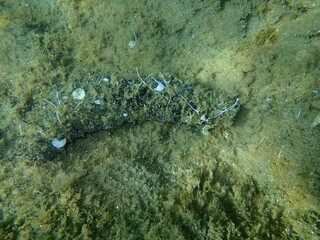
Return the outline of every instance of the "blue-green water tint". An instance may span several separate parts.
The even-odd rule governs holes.
[[[284,4],[273,1],[115,1],[33,1],[29,3],[19,1],[0,1],[0,63],[1,116],[0,120],[1,196],[0,239],[242,239],[247,238],[268,239],[315,239],[320,235],[317,220],[319,216],[319,127],[313,124],[319,115],[319,32],[318,25],[319,7],[315,1],[288,1]],[[209,128],[208,136],[203,135],[203,127],[214,122],[207,121],[210,115],[232,106],[239,97],[241,108],[227,116],[229,124],[216,128]],[[49,147],[52,139],[70,134],[71,129],[79,129],[80,140],[74,134],[56,156],[56,150],[45,152],[40,162],[34,154]],[[184,110],[183,120],[165,121],[170,115],[156,116],[154,110],[164,109],[161,98],[170,107],[172,102]],[[176,81],[168,94],[154,92],[156,82],[171,77]],[[129,96],[139,96],[140,104],[119,105],[113,106],[105,95],[122,92],[112,99],[119,103]],[[86,95],[83,101],[73,99],[71,93],[77,88],[84,88]],[[89,122],[98,116],[100,123],[115,122],[117,127],[103,125],[99,131],[97,122]],[[149,114],[156,118],[144,118],[152,103],[160,105]],[[103,113],[85,110],[92,107],[103,110]],[[142,78],[148,84],[143,84],[138,77],[137,68]],[[137,41],[133,48],[128,46],[131,40]],[[140,107],[137,112],[129,106]],[[133,84],[128,89],[124,83]],[[110,82],[100,80],[108,77]],[[86,125],[86,131],[80,131]]]

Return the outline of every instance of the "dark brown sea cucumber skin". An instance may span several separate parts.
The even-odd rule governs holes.
[[[177,78],[171,76],[165,77],[147,77],[142,80],[132,75],[121,77],[109,77],[107,81],[100,81],[98,77],[95,83],[87,81],[83,81],[79,87],[83,88],[86,92],[84,99],[80,101],[72,98],[71,92],[66,100],[59,100],[64,109],[64,112],[58,107],[52,111],[44,111],[40,105],[32,110],[36,112],[42,117],[33,121],[39,129],[48,129],[50,135],[40,133],[32,138],[33,141],[22,142],[21,147],[21,156],[29,159],[36,160],[47,161],[53,159],[66,148],[57,149],[52,146],[51,142],[53,138],[62,139],[67,138],[67,145],[71,143],[75,139],[84,137],[89,134],[102,130],[108,130],[120,127],[125,123],[134,124],[138,124],[147,121],[159,121],[165,123],[186,124],[192,126],[199,126],[210,125],[214,128],[224,128],[230,126],[239,108],[238,100],[232,99],[225,99],[221,100],[216,97],[222,93],[203,85],[189,86]],[[163,83],[165,87],[161,92],[154,90],[157,85],[157,81]],[[96,104],[94,100],[99,100],[101,104]]]

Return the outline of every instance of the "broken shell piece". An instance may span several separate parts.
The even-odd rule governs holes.
[[[165,87],[164,84],[159,81],[156,80],[157,84],[157,87],[153,89],[156,91],[159,92],[163,91]]]
[[[61,140],[54,138],[51,142],[52,144],[55,148],[59,149],[65,146],[66,142],[66,138],[65,138]]]
[[[205,125],[202,129],[202,131],[203,135],[207,136],[211,134],[210,133],[209,130],[212,129],[212,126],[208,125]]]
[[[75,89],[72,93],[73,98],[77,100],[82,100],[85,96],[85,92],[82,88],[78,88],[76,89]]]

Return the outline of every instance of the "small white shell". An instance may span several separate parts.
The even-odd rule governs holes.
[[[159,92],[163,91],[165,87],[164,84],[159,81],[156,81],[158,85],[157,86],[157,87],[153,89],[158,92]]]
[[[72,93],[73,98],[77,100],[82,100],[85,96],[85,92],[82,88],[78,88],[76,89],[75,89]]]
[[[108,82],[109,80],[109,78],[107,77],[103,77],[101,80],[105,82]]]
[[[136,46],[137,42],[136,40],[132,40],[128,42],[128,47],[130,48],[134,48]]]
[[[51,142],[54,147],[58,149],[59,149],[65,146],[66,142],[66,138],[65,138],[61,140],[60,140],[56,138],[54,138]]]
[[[206,136],[210,135],[210,134],[209,130],[213,128],[209,125],[205,125],[202,129],[202,134]]]

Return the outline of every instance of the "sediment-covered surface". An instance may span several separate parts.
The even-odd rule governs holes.
[[[319,4],[315,1],[109,1],[88,0],[78,1],[18,1],[2,0],[0,4],[0,155],[0,239],[318,239],[320,235],[319,224],[320,147],[319,143],[320,87]]]

